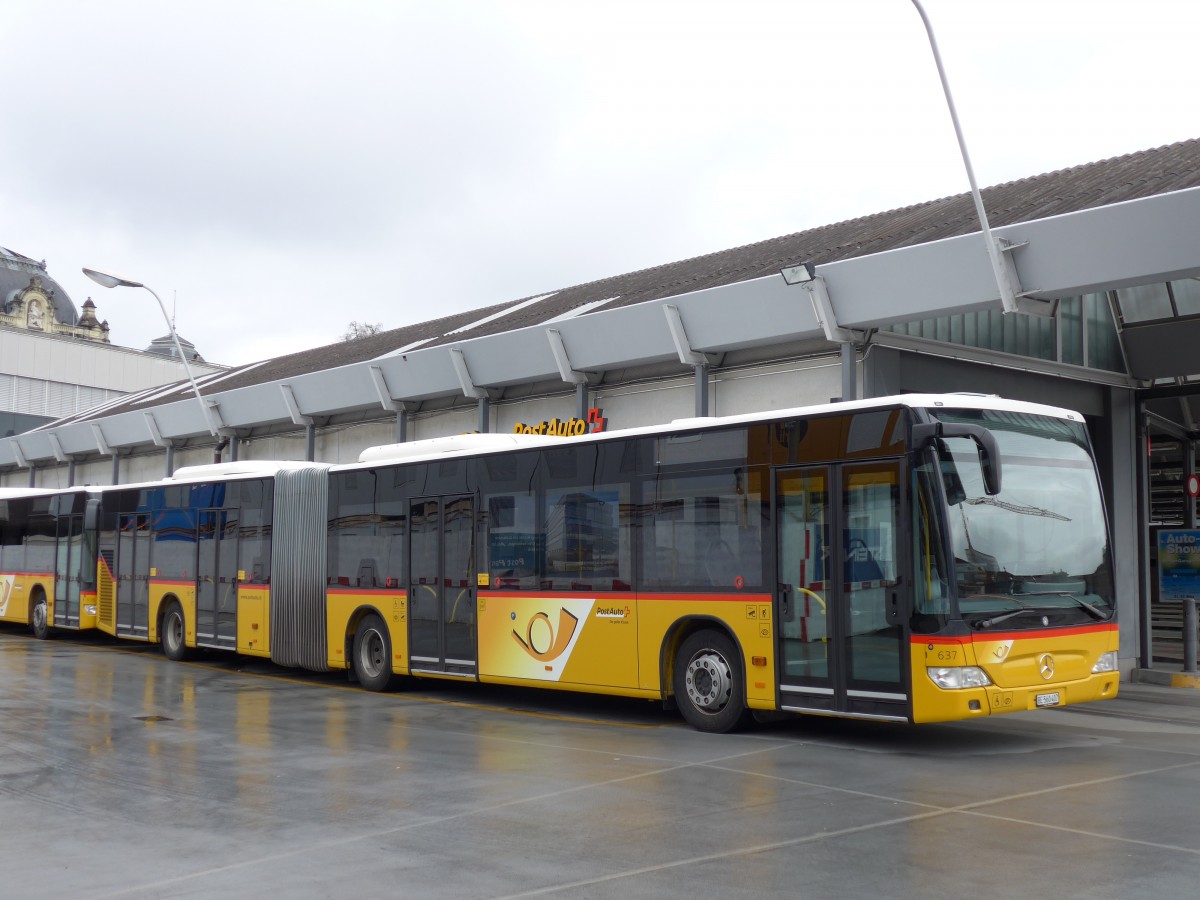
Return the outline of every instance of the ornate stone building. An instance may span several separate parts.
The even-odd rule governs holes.
[[[99,320],[92,299],[85,300],[79,312],[64,289],[49,275],[45,264],[0,246],[0,437],[22,433],[65,416],[74,415],[151,387],[178,381],[183,373],[169,338],[160,339],[144,352],[111,344],[109,323]],[[219,371],[221,367],[207,366],[191,344],[183,345],[198,375]]]
[[[38,262],[6,248],[0,248],[0,324],[50,335],[59,335],[91,341],[109,343],[109,324],[97,320],[94,303],[89,299],[84,303],[82,313],[78,313],[70,299],[47,273],[44,261]]]

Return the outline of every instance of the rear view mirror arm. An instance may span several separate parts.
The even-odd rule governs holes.
[[[921,449],[938,439],[955,438],[968,438],[974,441],[978,449],[981,472],[986,493],[993,496],[1000,493],[1002,484],[1001,473],[1001,459],[997,442],[992,432],[982,426],[963,423],[946,423],[940,422],[914,424],[912,430],[912,445],[914,449]]]

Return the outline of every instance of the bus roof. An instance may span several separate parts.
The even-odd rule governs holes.
[[[164,481],[193,482],[217,479],[226,480],[240,477],[257,477],[272,476],[283,470],[310,468],[328,468],[330,464],[302,461],[250,460],[198,465],[181,467]]]
[[[88,490],[103,492],[167,487],[178,484],[196,484],[208,481],[235,481],[274,476],[283,470],[315,469],[330,469],[330,464],[301,461],[283,461],[247,460],[227,463],[207,464],[181,467],[172,475],[160,480],[113,485],[87,486]]]
[[[40,488],[0,487],[0,500],[57,493],[59,489]]]
[[[1073,411],[1025,401],[1008,400],[995,395],[969,393],[909,394],[717,417],[703,417],[679,419],[663,424],[593,433],[572,437],[502,433],[466,434],[368,448],[360,454],[358,463],[331,466],[333,472],[390,463],[427,461],[452,456],[474,456],[486,453],[535,447],[576,445],[625,437],[649,436],[726,427],[734,425],[846,412],[903,407],[911,408],[982,409],[1022,413],[1065,419],[1082,423],[1082,415]]]
[[[467,455],[560,444],[568,439],[545,435],[506,433],[469,433],[465,434],[369,447],[360,454],[358,463],[377,463],[414,460],[441,456],[447,453],[461,452]]]

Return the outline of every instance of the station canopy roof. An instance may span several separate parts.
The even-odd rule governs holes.
[[[598,382],[675,369],[692,357],[730,362],[826,348],[830,345],[805,293],[781,279],[780,269],[801,262],[812,263],[824,278],[838,325],[859,332],[901,322],[999,306],[999,298],[970,193],[963,193],[416,324],[228,370],[200,379],[220,427],[245,435],[291,430],[302,422],[337,423],[390,415],[403,403],[414,409],[461,404],[479,396],[518,397],[570,381]],[[1200,138],[985,188],[982,193],[993,233],[1013,244],[1012,257],[1025,296],[1045,300],[1119,288],[1120,325],[1131,384],[1200,375],[1200,358],[1194,355],[1200,324],[1200,145]],[[212,438],[187,381],[177,385],[143,392],[0,443],[0,467],[68,455],[82,456],[151,442],[153,431],[179,445]],[[686,332],[686,349],[671,330],[672,315]]]

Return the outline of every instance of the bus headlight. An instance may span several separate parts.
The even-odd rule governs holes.
[[[1103,673],[1116,671],[1118,667],[1117,655],[1117,651],[1110,651],[1101,655],[1096,663],[1091,670],[1093,674]]]
[[[991,684],[990,678],[981,668],[974,666],[964,666],[962,667],[928,667],[927,672],[932,681],[942,689],[962,689],[983,687]]]

